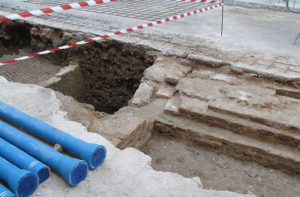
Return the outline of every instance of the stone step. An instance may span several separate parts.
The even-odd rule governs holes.
[[[290,122],[280,119],[282,117],[271,118],[267,116],[264,117],[260,115],[253,115],[255,114],[248,111],[241,111],[244,109],[235,110],[229,109],[232,107],[222,106],[221,106],[217,103],[213,103],[208,106],[210,110],[221,113],[237,117],[248,120],[276,128],[281,129],[288,130],[292,132],[292,133],[296,133],[300,134],[299,120],[296,120],[295,116],[291,116],[294,114],[290,114],[291,120]],[[294,106],[297,108],[297,105]],[[278,114],[274,115],[275,116]],[[288,116],[287,114],[286,117]]]
[[[175,116],[168,114],[164,114],[156,119],[154,127],[157,131],[171,135],[185,141],[205,146],[211,147],[222,153],[229,155],[242,160],[254,161],[267,167],[271,167],[292,174],[300,174],[300,154],[299,152],[285,146],[278,144],[267,143],[250,137],[237,134],[232,132],[228,132],[227,130],[220,128],[209,126],[204,123],[198,122],[194,120],[188,119],[185,117]]]
[[[261,141],[276,144],[280,144],[294,149],[300,152],[300,134],[291,132],[289,130],[279,129],[255,122],[253,121],[228,114],[221,113],[216,110],[211,110],[210,105],[206,102],[198,99],[181,96],[176,98],[178,99],[173,101],[173,106],[178,110],[172,110],[166,109],[165,112],[170,114],[179,115],[191,118],[205,123],[211,126],[222,128],[231,131],[235,133],[249,137],[254,138]]]
[[[176,88],[181,96],[187,96],[191,98],[196,98],[203,101],[206,101],[209,109],[215,111],[255,122],[279,129],[281,129],[300,134],[300,123],[299,119],[300,115],[300,100],[298,99],[280,95],[280,92],[276,94],[277,87],[273,87],[271,84],[267,85],[261,82],[259,83],[251,83],[251,81],[243,81],[228,76],[218,75],[216,74],[207,79],[202,76],[201,77],[194,76],[180,80]],[[225,83],[217,80],[224,80],[227,82]]]

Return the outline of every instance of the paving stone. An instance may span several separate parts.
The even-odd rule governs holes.
[[[149,85],[148,84],[144,82],[145,83],[141,83],[139,87],[135,93],[131,101],[132,104],[139,106],[141,106],[147,103],[149,103],[152,97],[153,91],[154,91],[154,87]]]
[[[281,88],[276,88],[276,94],[279,95],[285,96],[293,98],[300,99],[300,90],[299,90],[292,88],[285,88],[285,87],[283,88],[279,87]]]
[[[193,70],[189,75],[190,78],[197,78],[204,79],[208,79],[216,73],[209,70],[195,69],[197,70]]]
[[[156,81],[159,82],[163,82],[165,81],[171,84],[177,84],[180,79],[190,72],[192,68],[191,67],[182,65],[177,61],[167,57],[160,57],[155,61],[154,65],[146,69],[144,73],[144,78],[150,80]]]
[[[280,56],[282,57],[278,57],[276,61],[276,62],[280,63],[289,64],[297,66],[300,66],[300,58],[297,58],[285,56]]]
[[[294,117],[300,117],[300,109],[295,109],[295,106],[300,106],[300,102],[295,100],[284,97],[275,97],[280,99],[277,101],[271,98],[266,97],[264,102],[264,97],[262,97],[256,102],[247,100],[247,104],[244,102],[239,102],[233,99],[223,99],[225,98],[215,100],[209,103],[209,108],[225,113],[234,114],[238,116],[246,119],[250,119],[276,128],[285,129],[289,129],[293,128],[300,132],[300,122],[295,120]],[[253,94],[250,96],[254,96]]]
[[[245,54],[245,53],[238,51],[231,51],[226,55],[225,60],[226,60],[230,61],[235,62],[239,61]]]
[[[252,65],[253,64],[258,60],[257,57],[253,56],[255,55],[249,55],[248,54],[244,55],[244,56],[240,58],[238,62],[245,63],[249,64],[247,65]]]
[[[164,108],[164,112],[167,113],[175,114],[179,114],[179,110],[178,107],[180,103],[179,97],[177,96],[173,96],[172,98],[167,101],[165,106]]]
[[[250,84],[248,83],[244,84],[230,85],[219,81],[199,79],[200,78],[183,78],[176,87],[180,94],[199,99],[203,101],[208,101],[210,106],[224,112],[229,113],[238,114],[243,117],[261,121],[268,125],[281,128],[289,128],[293,127],[298,129],[300,132],[300,122],[290,118],[293,117],[300,117],[300,108],[295,109],[295,106],[300,106],[300,101],[291,98],[275,95],[275,90],[254,84]]]
[[[176,87],[177,90],[182,94],[205,101],[209,101],[211,99],[215,98],[219,95],[221,95],[221,92],[219,91],[219,87],[222,87],[224,83],[220,81],[206,80],[205,80],[198,78],[182,78]]]
[[[277,74],[281,73],[283,76],[285,72],[286,73],[288,69],[287,67],[281,67],[273,66],[273,65],[265,72],[268,73],[271,75],[274,73],[275,74],[276,73]]]
[[[91,131],[96,131],[105,137],[109,138],[107,139],[113,141],[117,147],[121,148],[125,148],[126,147],[128,143],[132,143],[140,138],[140,136],[144,136],[146,133],[146,120],[143,118],[127,113],[129,114],[118,114],[107,117],[103,120],[99,120],[93,121],[89,127],[90,132]]]
[[[270,68],[276,68],[280,69],[285,70],[289,68],[289,66],[292,66],[290,65],[276,62],[269,67]]]
[[[289,66],[288,69],[295,72],[300,73],[300,67],[294,66]]]
[[[284,73],[282,73],[280,74],[286,78],[286,79],[295,81],[295,80],[299,81],[300,79],[300,73],[294,71],[289,69],[286,69],[288,70]]]
[[[240,84],[240,81],[235,77],[230,76],[223,74],[216,74],[212,76],[211,75],[210,79],[218,81],[223,81],[230,85],[235,85]]]
[[[196,98],[193,98],[182,95],[181,97],[180,95],[180,102],[181,100],[179,107],[179,112],[183,112],[189,114],[202,114],[207,111],[208,105],[208,103],[204,101],[202,101]]]
[[[260,58],[255,62],[258,64],[266,65],[267,66],[271,66],[275,61],[275,59],[264,59]]]
[[[198,54],[190,54],[187,56],[187,60],[188,59],[192,61],[201,66],[203,65],[207,65],[211,67],[216,68],[221,67],[226,65],[230,65],[231,64],[222,60],[211,57]]]
[[[234,74],[238,75],[242,75],[244,73],[243,69],[242,69],[235,67],[231,67],[229,71]]]
[[[171,98],[175,92],[176,91],[175,87],[167,84],[163,84],[159,85],[159,87],[156,93],[157,98],[158,97],[165,98]]]

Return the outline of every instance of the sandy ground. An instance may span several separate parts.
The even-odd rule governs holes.
[[[242,193],[252,193],[261,197],[296,197],[300,196],[300,177],[292,177],[282,172],[267,168],[264,167],[252,162],[246,162],[234,159],[230,157],[216,153],[203,147],[198,147],[190,146],[182,142],[179,142],[174,139],[155,133],[155,134],[145,147],[143,148],[143,152],[153,158],[152,163],[152,167],[157,170],[164,171],[169,171],[178,173],[186,177],[192,177],[197,176],[201,177],[204,188],[219,190],[227,190]]]

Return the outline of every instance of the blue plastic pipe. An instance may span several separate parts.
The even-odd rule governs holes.
[[[5,187],[0,183],[0,197],[15,197],[16,195],[10,191],[10,190]]]
[[[15,146],[9,143],[0,137],[0,156],[1,156],[21,169],[25,169],[29,171],[31,171],[37,174],[39,179],[40,184],[41,183],[45,181],[49,178],[50,174],[50,168],[26,153]]]
[[[91,169],[95,169],[103,163],[106,157],[106,149],[104,146],[95,144],[87,143],[68,134],[41,121],[34,118],[24,113],[19,111],[16,109],[5,104],[0,102],[0,117],[9,122],[53,144],[60,144],[64,149],[73,154],[86,161],[89,165]]]
[[[26,197],[34,193],[36,190],[38,186],[38,179],[37,175],[32,172],[26,170],[20,169],[9,162],[2,157],[0,157],[0,179],[8,184],[10,188],[17,196],[22,197]]]
[[[52,168],[63,176],[63,177],[70,185],[75,186],[85,179],[88,173],[88,165],[85,161],[76,159],[74,158],[70,158],[54,150],[48,146],[29,136],[20,131],[1,121],[0,122],[0,137],[36,158]]]

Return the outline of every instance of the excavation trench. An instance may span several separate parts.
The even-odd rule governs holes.
[[[46,56],[38,57],[42,62],[47,61],[62,68],[67,66],[76,64],[78,67],[70,74],[66,74],[59,82],[48,84],[48,87],[73,97],[80,102],[90,104],[94,106],[96,110],[110,114],[127,105],[128,101],[132,97],[139,85],[145,69],[153,64],[155,57],[152,50],[142,46],[123,43],[113,40],[103,40],[105,41],[89,44],[81,47],[77,47],[67,50],[57,52]],[[0,24],[1,33],[0,34],[0,57],[14,54],[19,57],[19,52],[25,51],[25,55],[53,48],[66,44],[70,44],[83,39],[88,39],[81,36],[77,36],[73,33],[41,26],[35,26],[25,23],[9,22]],[[31,64],[29,59],[28,64]]]
[[[156,170],[175,172],[187,177],[199,176],[203,182],[204,188],[235,191],[241,193],[253,193],[259,196],[275,196],[280,193],[287,197],[300,195],[297,189],[300,185],[299,178],[290,176],[279,171],[264,167],[253,162],[257,162],[269,167],[281,169],[287,166],[293,166],[289,170],[297,173],[299,168],[295,165],[284,165],[266,153],[253,147],[249,151],[247,146],[238,144],[234,141],[222,140],[222,136],[210,136],[210,132],[200,134],[192,130],[188,122],[184,125],[170,120],[177,119],[183,121],[193,119],[193,124],[203,126],[195,126],[196,130],[206,128],[230,132],[230,136],[247,135],[244,137],[262,141],[265,140],[274,145],[273,140],[286,146],[294,151],[298,141],[290,143],[290,139],[284,135],[275,136],[269,135],[264,138],[267,132],[256,134],[257,126],[270,129],[270,133],[274,131],[284,130],[286,128],[270,128],[262,122],[254,122],[229,114],[213,111],[208,114],[201,114],[196,111],[205,101],[202,96],[199,102],[196,97],[187,98],[188,94],[177,88],[178,81],[185,77],[189,80],[207,80],[211,77],[220,76],[218,72],[222,73],[221,77],[223,81],[228,68],[209,68],[197,65],[182,65],[172,59],[165,62],[164,58],[158,61],[157,56],[159,52],[145,46],[137,45],[110,40],[105,41],[65,50],[24,62],[23,68],[29,67],[33,64],[40,64],[38,68],[55,66],[48,78],[36,83],[73,97],[76,101],[65,98],[61,100],[64,110],[67,111],[70,119],[82,123],[92,132],[100,133],[118,147],[122,149],[130,146],[138,148],[146,154],[153,158],[152,165]],[[28,54],[68,44],[91,37],[48,27],[15,22],[0,23],[0,57],[6,57],[21,56],[16,54],[25,52]],[[164,80],[159,82],[161,76],[153,76],[155,80],[143,76],[146,70],[155,66],[163,65],[166,69],[170,65],[178,67],[174,75],[167,76],[170,72],[163,74]],[[166,105],[175,95],[180,95],[180,100],[188,99],[187,106],[197,99],[196,105],[191,108],[184,106],[179,111],[166,113]],[[148,105],[140,106],[128,105],[138,89],[146,88],[146,94],[152,87]],[[9,67],[5,67],[8,71],[3,73],[0,69],[0,74],[13,81],[18,81],[9,75]],[[87,110],[92,113],[87,113],[84,102],[93,106]],[[104,117],[94,115],[96,111],[105,113]],[[258,86],[266,83],[251,79]],[[286,90],[280,90],[278,95],[286,95]],[[206,92],[213,94],[214,85]],[[223,92],[227,91],[232,86],[226,86]],[[199,94],[205,92],[199,90],[194,93]],[[152,75],[149,69],[147,75]],[[235,79],[229,83],[236,83]],[[42,74],[37,71],[37,76]],[[217,114],[219,119],[213,116]],[[181,78],[177,79],[178,73]],[[235,78],[230,75],[229,79]],[[169,122],[165,121],[170,117]],[[49,72],[46,68],[45,73]]]

